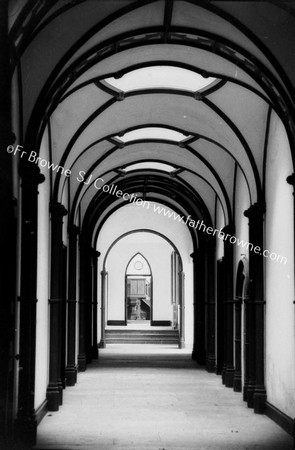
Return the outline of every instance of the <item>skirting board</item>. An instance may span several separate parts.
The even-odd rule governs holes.
[[[267,402],[266,401],[265,408],[265,414],[271,419],[284,429],[287,433],[293,436],[295,423],[294,424],[294,420],[282,412],[274,406]]]
[[[48,411],[47,403],[47,399],[45,399],[41,405],[35,410],[35,416],[37,424],[38,426],[39,424],[47,413]]]
[[[107,323],[107,325],[116,326],[123,326],[127,325],[125,321],[126,320],[108,320]]]
[[[171,326],[171,321],[159,320],[152,320],[151,325],[152,326]]]
[[[151,322],[151,326],[171,326],[171,321],[159,320],[152,320]],[[128,324],[123,320],[108,320],[107,323],[107,325],[114,326],[125,326]]]

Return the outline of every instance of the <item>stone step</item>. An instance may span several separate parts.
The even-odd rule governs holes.
[[[139,329],[106,329],[106,334],[121,334],[123,333],[131,335],[134,334],[139,334],[162,335],[160,334],[167,335],[178,335],[178,330],[154,330],[150,329],[146,330],[142,329],[138,330]]]
[[[124,343],[147,344],[176,345],[179,343],[179,335],[178,330],[106,330],[105,337],[106,343]]]
[[[149,339],[121,339],[115,338],[117,339],[106,339],[106,344],[147,344],[168,345],[178,345],[178,339],[169,339],[171,340],[163,339],[162,340],[156,339],[151,340]]]

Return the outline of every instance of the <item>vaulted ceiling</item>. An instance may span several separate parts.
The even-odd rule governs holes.
[[[294,139],[294,108],[295,62],[294,55],[295,33],[295,5],[286,1],[251,2],[179,0],[143,0],[27,1],[15,0],[10,2],[10,32],[14,55],[12,65],[21,101],[20,135],[26,147],[38,149],[45,140],[49,147],[48,160],[71,171],[71,177],[49,170],[52,201],[65,201],[73,224],[82,221],[84,227],[97,230],[113,210],[126,204],[125,200],[102,191],[103,184],[115,185],[125,193],[166,204],[177,211],[203,219],[209,224],[213,223],[217,202],[223,210],[225,223],[232,224],[235,181],[238,170],[244,177],[249,197],[249,205],[263,199],[265,148],[270,110],[279,115],[285,124],[290,140]]]

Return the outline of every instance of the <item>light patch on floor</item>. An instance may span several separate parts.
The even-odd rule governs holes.
[[[249,449],[282,450],[292,449],[292,438],[266,416],[254,414],[253,409],[248,409],[240,394],[222,385],[221,377],[207,372],[192,360],[188,349],[180,350],[173,347],[141,345],[110,345],[105,349],[100,349],[99,360],[89,365],[86,372],[78,374],[78,382],[75,387],[68,387],[64,392],[64,403],[58,412],[49,412],[38,427],[37,449],[64,450],[229,450]]]

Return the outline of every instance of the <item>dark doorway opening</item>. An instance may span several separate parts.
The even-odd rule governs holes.
[[[151,321],[152,313],[151,315],[152,301],[152,283],[151,276],[147,275],[142,276],[130,275],[126,275],[126,314],[127,322],[135,321],[142,322]]]

